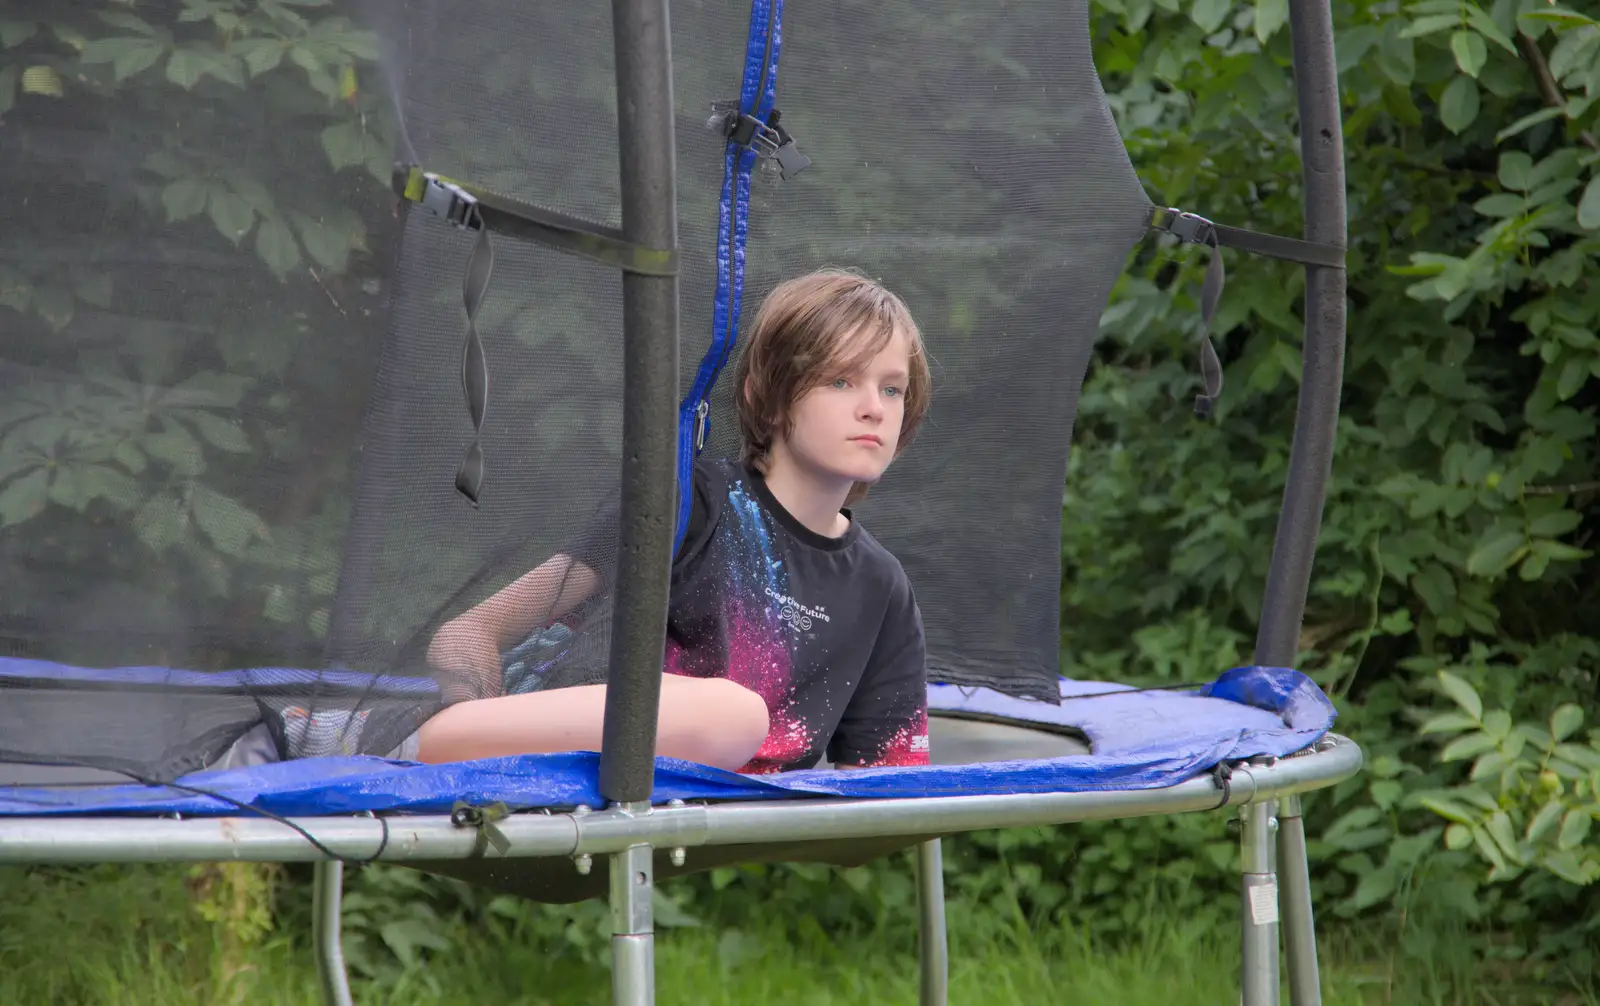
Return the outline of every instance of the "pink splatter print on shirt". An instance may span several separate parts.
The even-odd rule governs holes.
[[[925,709],[915,722],[907,724],[888,739],[882,751],[876,759],[868,763],[869,767],[922,766],[930,764],[927,716]]]

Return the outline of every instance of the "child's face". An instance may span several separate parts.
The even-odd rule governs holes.
[[[909,375],[910,343],[904,332],[897,332],[877,355],[856,372],[804,393],[792,408],[792,430],[785,442],[791,457],[816,474],[846,482],[876,482],[894,459],[904,416],[904,398]]]

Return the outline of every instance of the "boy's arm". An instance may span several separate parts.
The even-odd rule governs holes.
[[[908,581],[902,576],[895,586],[886,614],[863,676],[849,702],[827,750],[829,761],[840,769],[928,764],[926,657],[922,619]]]

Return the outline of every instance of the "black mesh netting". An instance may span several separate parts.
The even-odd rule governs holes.
[[[439,685],[471,695],[521,687],[532,667],[556,683],[604,674],[610,584],[573,610],[522,612],[528,637],[509,641],[500,674],[475,675],[429,663],[438,626],[542,563],[584,530],[617,493],[621,418],[621,278],[607,267],[500,236],[490,293],[477,322],[492,368],[481,508],[457,495],[454,475],[473,432],[461,388],[462,276],[473,237],[395,199],[389,173],[398,160],[605,224],[620,224],[610,5],[448,0],[318,6],[281,3],[77,5],[15,0],[0,26],[0,761],[96,765],[161,776],[212,763],[252,729],[281,756],[392,750],[439,706]],[[921,325],[934,362],[934,406],[918,440],[858,511],[908,570],[926,621],[932,678],[1051,696],[1057,671],[1060,501],[1074,410],[1102,307],[1148,212],[1091,65],[1084,0],[986,7],[884,0],[786,9],[776,105],[813,167],[787,182],[763,166],[751,199],[743,321],[777,280],[826,264],[859,268],[903,295]],[[706,126],[714,102],[737,99],[749,29],[749,5],[704,0],[673,4],[685,390],[711,336],[725,140]],[[714,400],[709,451],[737,451],[724,379]]]

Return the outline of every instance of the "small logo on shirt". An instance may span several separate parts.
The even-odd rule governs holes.
[[[764,593],[779,604],[779,620],[797,632],[810,631],[815,621],[831,622],[830,616],[826,613],[825,606],[811,608],[801,604],[793,598],[766,586]]]
[[[928,752],[930,748],[929,734],[920,734],[913,737],[910,744],[910,750],[914,752]]]

